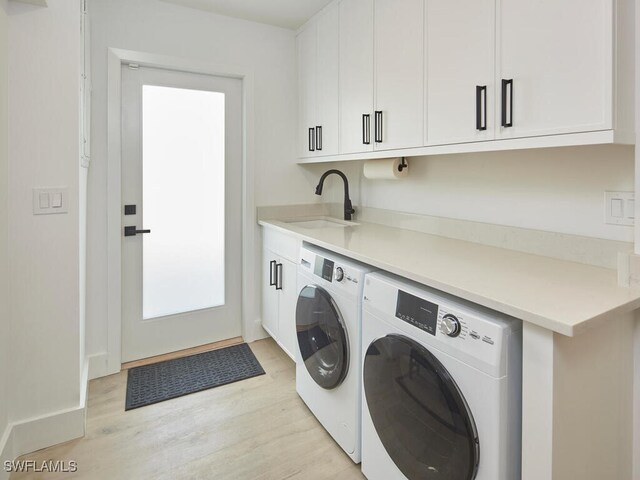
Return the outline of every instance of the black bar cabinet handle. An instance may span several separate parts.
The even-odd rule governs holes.
[[[321,152],[322,148],[322,126],[316,126],[315,131],[316,129],[316,150]]]
[[[310,152],[316,151],[315,150],[315,129],[312,127],[308,129],[308,137],[309,146],[308,148]]]
[[[276,290],[281,290],[283,289],[282,282],[282,270],[283,264],[279,263],[277,264],[276,265],[276,280],[275,287],[276,285]]]
[[[502,79],[502,114],[501,123],[502,127],[508,128],[513,126],[513,79],[505,80],[507,79]],[[508,99],[508,107],[507,105],[507,101]]]
[[[138,234],[142,234],[151,233],[151,229],[146,229],[138,230],[136,226],[125,226],[124,229],[124,236],[126,237],[131,236],[135,236]]]
[[[274,266],[275,266],[277,262],[275,260],[271,260],[273,261],[270,261],[270,274],[269,285],[271,286],[275,286],[276,284],[276,280],[274,277]]]
[[[363,144],[368,145],[370,144],[370,114],[363,114],[362,117],[362,130],[363,128],[362,136],[362,140]]]
[[[487,129],[487,112],[486,108],[487,104],[487,86],[486,85],[482,86],[476,86],[476,130],[483,131]]]
[[[383,129],[383,112],[381,111],[375,111],[375,142],[378,143],[382,143],[383,141],[383,133],[382,135]]]

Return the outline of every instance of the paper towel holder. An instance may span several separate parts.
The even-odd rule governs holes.
[[[406,168],[408,168],[408,164],[406,163],[406,159],[405,157],[401,157],[401,164],[398,165],[398,171],[401,172]]]

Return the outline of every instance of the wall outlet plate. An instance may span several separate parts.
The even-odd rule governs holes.
[[[605,194],[604,209],[605,223],[613,225],[625,225],[629,226],[634,225],[635,211],[635,197],[634,192],[621,192],[607,191]]]

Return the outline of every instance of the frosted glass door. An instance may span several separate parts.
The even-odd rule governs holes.
[[[225,301],[224,273],[225,269],[225,184],[224,140],[225,98],[223,93],[143,85],[143,220],[145,225],[153,226],[152,235],[145,236],[143,246],[143,318],[145,319],[223,305]]]
[[[131,68],[125,65],[122,69],[122,133],[121,190],[123,207],[122,226],[129,229],[122,237],[122,361],[127,362],[241,336],[242,190],[242,80],[143,67]]]

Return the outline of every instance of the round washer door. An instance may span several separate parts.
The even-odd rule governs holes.
[[[301,291],[298,298],[296,309],[296,319],[297,341],[304,365],[312,378],[321,388],[332,389],[340,385],[346,376],[349,363],[349,353],[348,338],[345,325],[336,304],[327,291],[316,285],[307,285]]]
[[[376,431],[388,454],[403,474],[410,480],[424,479],[471,480],[476,476],[479,459],[479,443],[476,427],[471,413],[456,383],[440,361],[423,346],[407,337],[399,335],[388,335],[371,343],[366,352],[363,372],[364,392],[368,409]]]

